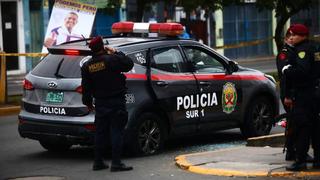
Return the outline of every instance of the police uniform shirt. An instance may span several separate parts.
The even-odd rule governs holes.
[[[313,83],[312,67],[314,62],[314,55],[312,43],[307,40],[304,41],[296,45],[295,46],[296,55],[293,60],[294,64],[284,72],[287,80],[291,81],[294,88],[298,89],[303,88],[312,87]]]
[[[121,52],[116,52],[115,54],[111,55],[104,54],[95,56],[84,64],[81,69],[82,77],[83,96],[82,98],[83,104],[88,105],[92,105],[92,97],[99,99],[105,99],[116,96],[124,95],[126,92],[126,88],[125,84],[126,76],[121,72],[127,72],[131,70],[133,66],[133,62],[130,58],[126,56]]]
[[[280,53],[277,55],[276,62],[278,73],[279,78],[281,79],[282,77],[282,71],[283,67],[291,63],[292,59],[294,59],[294,53],[295,55],[294,47],[287,44],[284,44],[283,48],[282,48]]]

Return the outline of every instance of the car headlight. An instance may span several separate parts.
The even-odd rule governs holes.
[[[264,74],[264,76],[274,83],[276,84],[276,81],[273,76],[266,74]]]

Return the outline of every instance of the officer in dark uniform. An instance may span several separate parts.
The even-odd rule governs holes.
[[[316,115],[317,119],[313,125],[312,136],[313,137],[312,139],[314,148],[316,148],[317,157],[315,157],[313,165],[314,168],[320,169],[320,154],[319,156],[320,150],[320,133],[319,128],[320,130],[320,43],[318,42],[314,42],[314,56],[313,73],[315,81],[315,87]]]
[[[90,41],[89,46],[93,54],[91,59],[84,64],[81,69],[82,77],[83,96],[82,99],[83,103],[91,110],[95,109],[95,125],[96,127],[95,138],[94,159],[93,170],[99,170],[108,168],[108,166],[104,164],[103,157],[105,150],[107,138],[109,133],[111,137],[112,151],[111,171],[123,171],[132,170],[133,168],[122,163],[120,159],[122,150],[123,134],[124,128],[127,122],[128,114],[127,116],[125,97],[126,89],[126,76],[121,72],[129,72],[133,67],[133,61],[123,53],[110,47],[104,47],[103,38],[99,36],[94,38]],[[93,104],[93,97],[95,100],[95,107]]]
[[[292,171],[297,171],[306,169],[306,159],[310,141],[311,138],[314,151],[314,163],[313,165],[316,169],[319,162],[320,162],[319,153],[320,148],[319,143],[317,143],[315,135],[315,128],[313,128],[318,122],[318,117],[317,119],[314,98],[314,93],[315,85],[312,70],[314,62],[314,51],[313,44],[308,39],[309,31],[307,27],[301,24],[295,24],[289,27],[290,34],[290,38],[296,50],[296,55],[294,59],[291,59],[295,62],[293,64],[289,64],[283,67],[282,72],[286,79],[292,86],[293,94],[291,95],[285,94],[284,104],[289,107],[292,107],[291,111],[292,113],[291,120],[293,121],[295,138],[296,159],[294,163],[285,169]]]
[[[289,29],[286,33],[283,47],[278,55],[277,54],[276,63],[278,72],[278,76],[280,80],[280,98],[286,112],[290,114],[291,109],[287,106],[284,105],[285,94],[289,94],[290,98],[292,93],[291,91],[292,89],[289,81],[286,81],[284,76],[282,76],[282,71],[283,67],[289,64],[293,64],[292,60],[294,59],[296,54],[293,46],[291,42],[290,41],[290,34]],[[285,119],[287,119],[286,134],[285,132],[286,137],[286,141],[285,145],[287,152],[286,150],[286,155],[285,160],[289,161],[295,159],[295,152],[293,135],[293,128],[292,123],[290,120],[290,116],[289,116]]]

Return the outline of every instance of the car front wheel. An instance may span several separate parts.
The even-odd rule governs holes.
[[[272,119],[274,118],[275,114],[274,106],[272,104],[266,97],[259,97],[252,101],[247,110],[246,111],[245,119],[243,125],[242,123],[241,130],[242,134],[246,137],[254,137],[258,136],[267,135],[270,133],[272,126]]]

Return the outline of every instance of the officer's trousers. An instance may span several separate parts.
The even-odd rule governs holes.
[[[302,91],[297,91],[294,102],[292,110],[292,120],[294,128],[294,138],[296,141],[295,145],[296,153],[296,162],[305,162],[306,160],[307,153],[309,149],[310,140],[312,140],[312,146],[314,151],[314,155],[315,159],[319,159],[319,153],[320,147],[318,133],[316,128],[319,124],[319,120],[317,114],[315,103],[315,99],[313,95],[313,89],[305,89]]]
[[[289,155],[289,154],[294,156],[296,154],[295,151],[296,151],[295,149],[294,128],[293,123],[291,119],[291,109],[288,107],[284,105],[285,93],[286,89],[284,88],[290,88],[285,86],[287,86],[286,84],[285,77],[282,77],[280,80],[280,98],[285,110],[289,115],[286,119],[287,120],[287,124],[285,136],[286,140],[285,148],[287,149],[287,155]]]
[[[121,156],[123,144],[124,128],[127,122],[128,117],[125,104],[125,100],[124,96],[119,96],[121,97],[117,97],[106,99],[96,99],[95,106],[96,113],[95,118],[95,124],[96,128],[95,137],[95,161],[103,161],[103,155],[106,151],[106,145],[109,137],[111,138],[112,154],[112,165],[119,165],[121,162]]]

